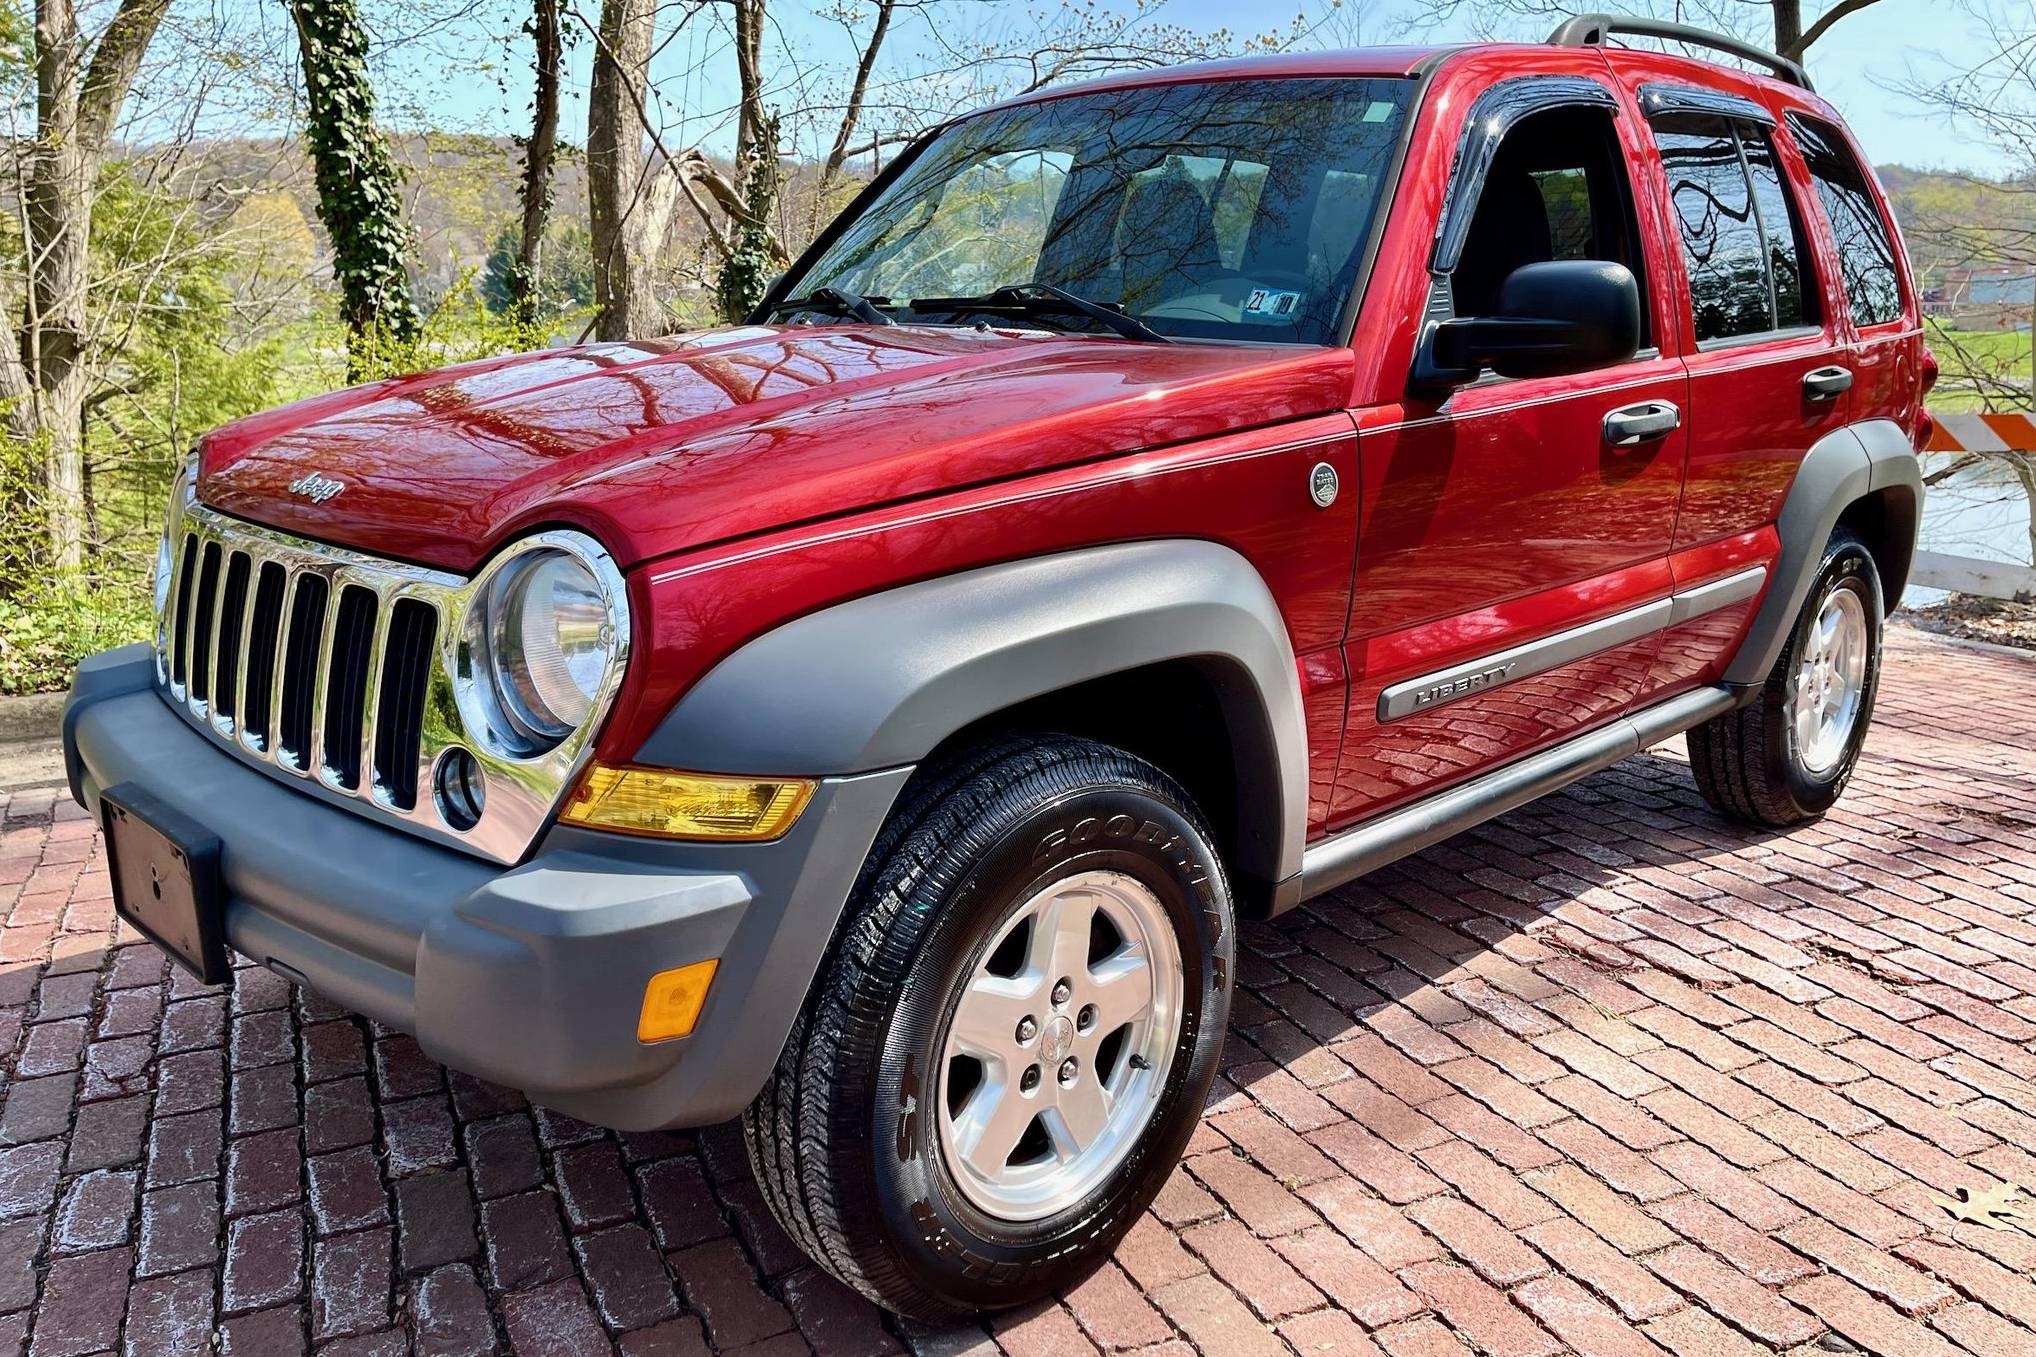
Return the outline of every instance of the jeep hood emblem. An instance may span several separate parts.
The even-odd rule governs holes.
[[[313,502],[321,504],[339,495],[346,487],[345,482],[314,471],[307,473],[291,482],[287,488],[290,493],[307,498]]]

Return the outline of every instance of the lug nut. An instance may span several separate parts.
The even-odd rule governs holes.
[[[1041,1076],[1040,1068],[1036,1064],[1027,1067],[1021,1076],[1020,1084],[1021,1092],[1031,1093],[1038,1087]]]
[[[1078,1062],[1073,1058],[1069,1058],[1060,1065],[1058,1076],[1060,1084],[1065,1087],[1071,1085],[1076,1080],[1079,1069]]]
[[[1079,1012],[1077,1022],[1078,1029],[1085,1032],[1091,1029],[1097,1021],[1097,1009],[1093,1004],[1083,1005]]]
[[[1055,985],[1051,993],[1052,1002],[1057,1006],[1065,1004],[1071,996],[1072,992],[1071,981],[1066,978],[1061,978]]]
[[[1034,1018],[1026,1015],[1019,1023],[1016,1030],[1016,1039],[1020,1044],[1030,1043],[1037,1035],[1038,1027]]]

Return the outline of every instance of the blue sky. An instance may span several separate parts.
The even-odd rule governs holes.
[[[1942,70],[1980,48],[1977,26],[1963,10],[1942,0],[1884,0],[1841,21],[1813,47],[1809,64],[1818,88],[1843,111],[1875,163],[1996,172],[2005,167],[1992,148],[1970,142],[1890,88],[1908,73]],[[492,30],[442,31],[389,56],[385,111],[392,124],[418,119],[476,131],[513,132],[525,125],[527,43],[499,36],[505,24]],[[707,55],[722,41],[717,37],[680,34],[662,51],[655,69],[672,139],[723,142],[710,125],[679,126],[679,114],[706,112],[714,124],[733,97],[728,61]],[[809,16],[820,6],[794,2],[775,7],[773,43],[799,51],[800,64],[845,69],[856,54],[839,24]],[[1286,0],[1248,9],[1233,0],[1167,0],[1162,13],[1168,21],[1197,28],[1254,29],[1271,26],[1287,8]],[[1384,41],[1404,34],[1420,0],[1375,0],[1360,7],[1348,1],[1335,26],[1341,40]],[[964,15],[1020,33],[1051,0],[963,0],[939,13]],[[585,68],[591,44],[583,39],[574,53],[564,134],[576,142],[584,133]],[[1432,30],[1432,40],[1458,40],[1471,36],[1467,21]],[[902,52],[928,40],[908,27],[898,34]],[[1548,23],[1529,24],[1519,36],[1540,37]],[[1124,10],[1132,0],[1096,0],[1104,8]],[[505,5],[497,15],[523,12],[521,5]]]

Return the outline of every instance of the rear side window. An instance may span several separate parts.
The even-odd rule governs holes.
[[[1782,177],[1767,128],[1711,116],[1677,116],[1656,121],[1654,135],[1667,177],[1688,278],[1696,338],[1700,342],[1758,335],[1816,323],[1816,294],[1799,214]]]
[[[1900,270],[1890,234],[1866,176],[1844,139],[1832,129],[1791,113],[1789,127],[1802,154],[1833,232],[1849,309],[1856,326],[1865,327],[1898,321],[1902,315]]]

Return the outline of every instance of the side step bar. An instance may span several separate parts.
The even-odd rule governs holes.
[[[1299,900],[1316,896],[1536,799],[1740,705],[1744,696],[1720,686],[1686,693],[1641,710],[1402,809],[1371,819],[1304,850]]]

